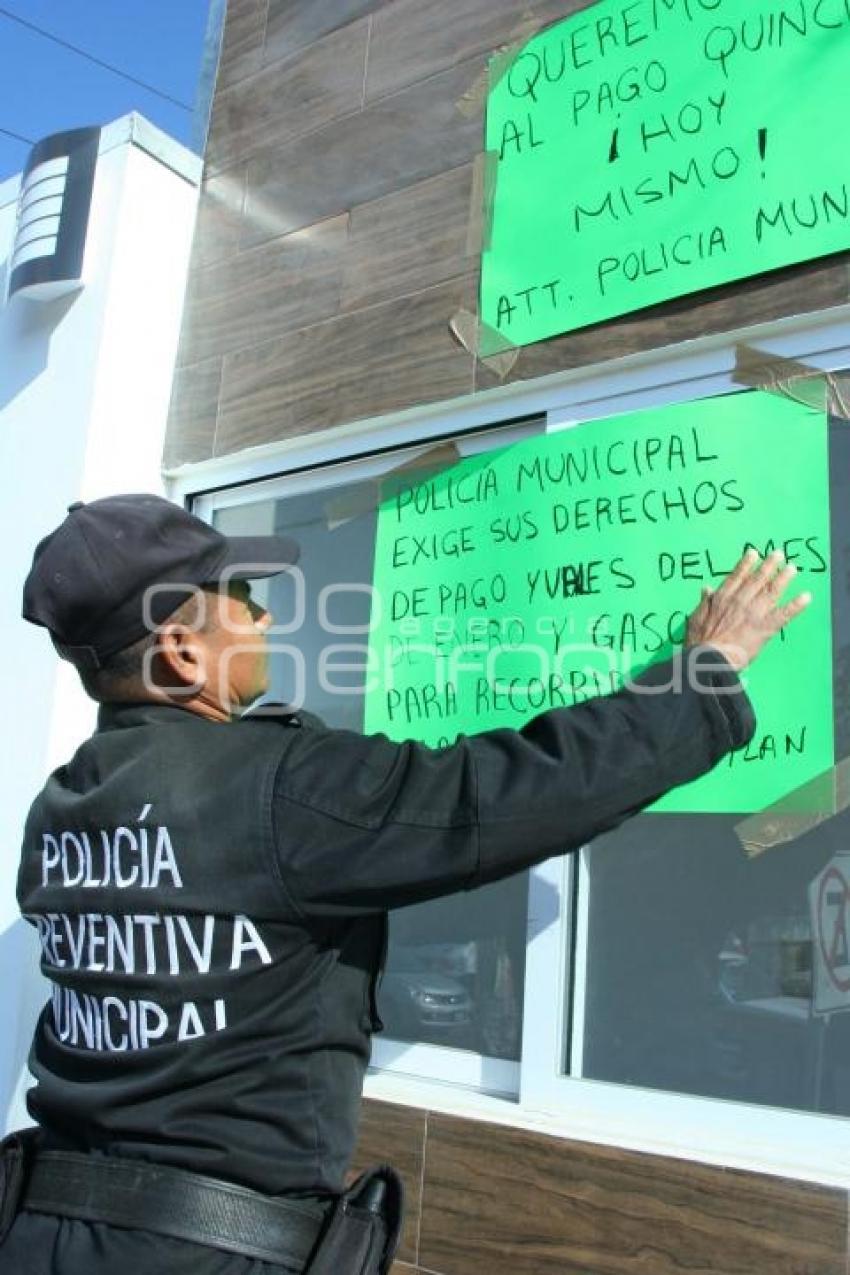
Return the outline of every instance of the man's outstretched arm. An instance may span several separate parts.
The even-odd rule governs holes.
[[[277,777],[273,808],[275,849],[283,881],[296,907],[305,914],[381,910],[483,884],[580,846],[652,803],[668,790],[705,774],[729,751],[749,741],[755,726],[754,714],[737,676],[769,639],[808,605],[808,594],[783,607],[779,602],[795,571],[774,554],[757,565],[755,554],[746,556],[716,592],[707,591],[689,623],[686,649],[673,660],[657,664],[616,694],[539,714],[520,730],[492,729],[438,751],[413,742],[396,744],[384,737],[307,727],[290,733]]]

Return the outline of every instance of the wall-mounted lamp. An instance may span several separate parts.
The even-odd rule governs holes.
[[[18,293],[36,299],[49,300],[82,287],[82,270],[92,191],[100,137],[100,127],[89,127],[55,134],[41,140],[33,148],[23,171],[10,269],[8,296]]]

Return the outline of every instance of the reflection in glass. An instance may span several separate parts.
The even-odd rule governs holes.
[[[594,844],[588,855],[590,882],[587,980],[582,1074],[587,1078],[797,1109],[850,1114],[850,1019],[847,1015],[815,1016],[812,1001],[813,940],[809,909],[809,883],[848,841],[850,819],[845,813],[795,842],[754,860],[746,860],[734,831],[736,817],[644,815]]]
[[[525,917],[527,909],[527,873],[465,894],[399,910],[391,914],[389,960],[380,995],[380,1011],[390,1038],[451,1045],[495,1058],[519,1060],[525,957]]]

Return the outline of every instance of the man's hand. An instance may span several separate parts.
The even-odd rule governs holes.
[[[776,550],[761,561],[756,550],[748,550],[717,590],[704,589],[701,602],[688,621],[686,641],[688,645],[709,645],[719,650],[736,670],[741,670],[754,660],[768,640],[804,610],[811,601],[811,594],[803,593],[785,605],[779,605],[782,595],[797,573],[795,566],[786,564],[782,553]]]

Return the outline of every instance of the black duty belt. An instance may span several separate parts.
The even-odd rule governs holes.
[[[102,1157],[58,1151],[41,1151],[36,1155],[20,1203],[21,1209],[146,1231],[252,1257],[275,1264],[289,1264],[303,1268],[317,1244],[328,1213],[320,1205],[266,1196],[254,1191],[191,1172],[119,1157]]]

